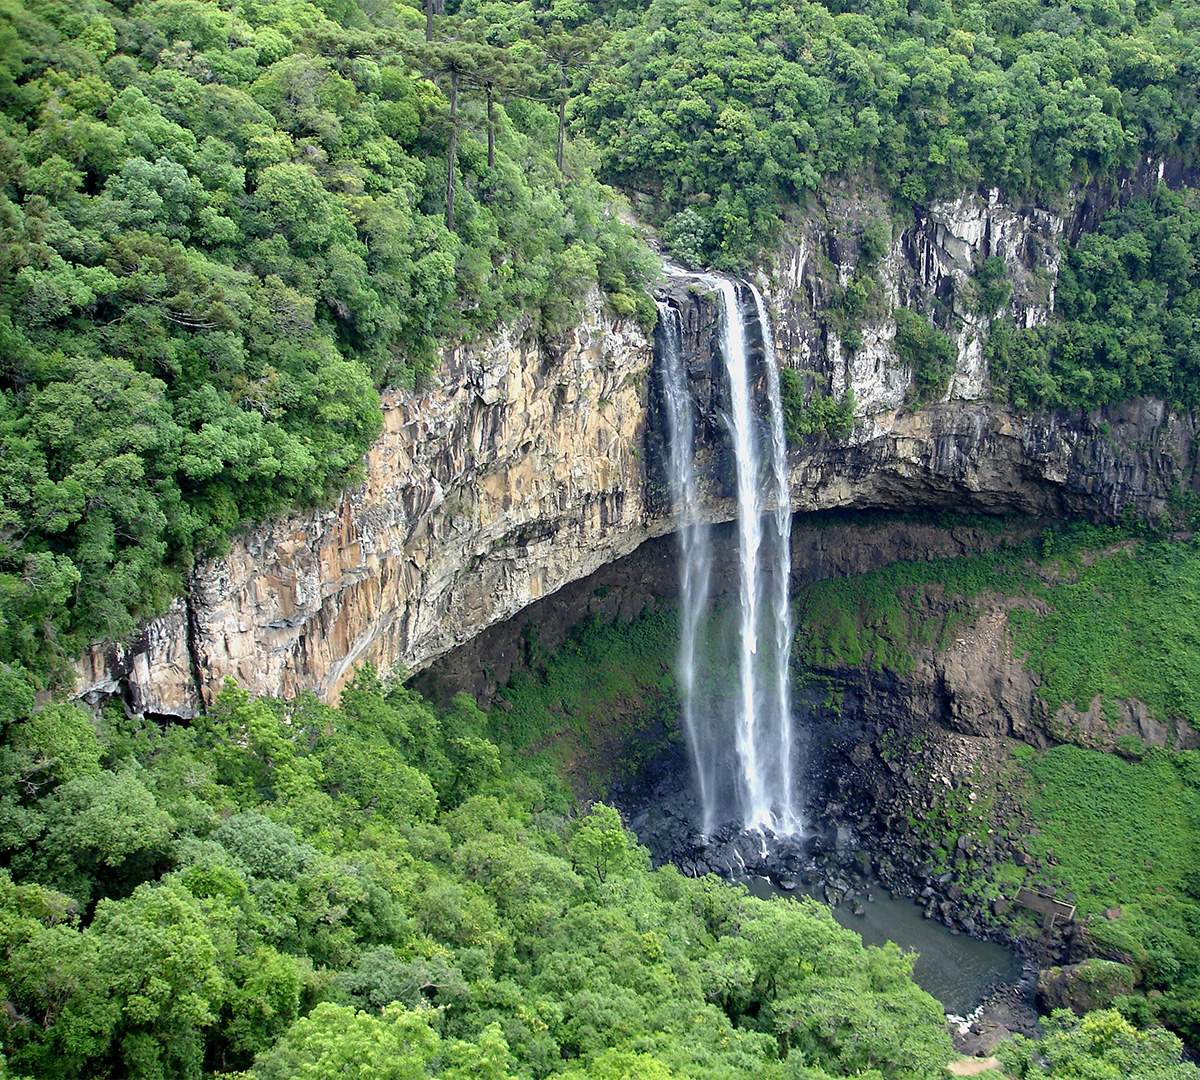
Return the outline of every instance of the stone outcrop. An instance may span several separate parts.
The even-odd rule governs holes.
[[[1067,224],[1062,215],[1034,206],[1013,207],[1003,202],[998,192],[974,193],[929,208],[897,234],[868,276],[875,282],[873,297],[855,331],[862,340],[852,349],[831,310],[861,264],[863,227],[891,228],[891,208],[882,193],[860,188],[831,192],[821,207],[790,228],[761,281],[776,311],[781,353],[798,369],[813,376],[819,388],[839,398],[848,391],[854,392],[860,424],[868,434],[880,430],[909,394],[913,374],[896,358],[894,309],[903,305],[926,314],[953,339],[959,359],[944,396],[945,401],[981,401],[990,392],[983,349],[989,312],[979,311],[972,278],[985,258],[1000,259],[1012,288],[1006,309],[1020,325],[1033,326],[1046,321],[1052,311],[1061,240]]]
[[[226,555],[202,562],[190,578],[188,595],[127,646],[98,646],[80,665],[77,692],[83,695],[122,693],[132,709],[185,717],[196,714],[231,676],[254,692],[289,696],[306,689],[333,700],[357,666],[370,661],[383,670],[419,667],[537,599],[633,550],[650,533],[641,460],[652,352],[648,337],[632,323],[611,319],[593,297],[579,326],[564,340],[545,344],[528,328],[515,328],[478,348],[460,349],[446,356],[436,385],[421,392],[392,391],[385,397],[385,431],[366,458],[366,483],[344,494],[333,508],[292,515],[238,537]]]
[[[327,509],[292,515],[241,535],[226,554],[198,564],[185,597],[131,643],[99,646],[78,665],[80,695],[122,694],[130,709],[185,717],[196,714],[231,676],[256,693],[291,695],[306,689],[332,701],[359,664],[415,671],[531,604],[674,528],[661,477],[663,425],[651,340],[631,322],[612,318],[592,296],[578,327],[562,341],[544,343],[530,327],[513,327],[490,341],[446,355],[437,383],[422,392],[392,391],[385,398],[385,432],[365,460],[365,482]],[[931,209],[897,234],[881,261],[878,301],[864,321],[861,346],[851,353],[838,338],[826,311],[836,289],[854,272],[860,222],[883,209],[878,196],[835,194],[790,228],[776,258],[761,276],[774,320],[780,362],[804,371],[834,394],[852,389],[857,400],[856,428],[845,440],[812,437],[790,455],[792,501],[795,510],[937,507],[1112,518],[1125,511],[1160,514],[1172,492],[1195,481],[1196,423],[1148,400],[1089,413],[1079,410],[1020,417],[990,398],[970,300],[972,270],[985,255],[1003,259],[1013,283],[1011,310],[1025,324],[1049,317],[1063,218],[1041,209],[1007,207],[994,195],[973,195]],[[701,454],[711,466],[704,505],[714,522],[734,518],[733,490],[714,340],[717,305],[696,278],[681,277],[664,289],[683,314],[686,360],[701,419]],[[898,303],[918,308],[952,331],[958,347],[957,368],[944,400],[918,408],[906,402],[912,375],[894,354],[892,310]]]
[[[1118,996],[1132,993],[1137,980],[1137,972],[1124,964],[1102,959],[1089,959],[1079,963],[1049,968],[1040,972],[1037,985],[1038,1004],[1047,1013],[1055,1009],[1069,1009],[1080,1015],[1091,1011],[1110,1007]]]

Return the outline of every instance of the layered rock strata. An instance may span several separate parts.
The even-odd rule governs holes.
[[[202,561],[191,576],[187,595],[131,643],[99,645],[80,663],[78,694],[121,694],[131,710],[186,717],[203,709],[230,676],[256,693],[288,696],[307,690],[333,701],[356,667],[369,661],[384,671],[415,671],[536,601],[674,528],[662,481],[662,408],[649,337],[630,321],[614,319],[593,296],[578,327],[559,342],[542,342],[531,327],[514,327],[477,347],[449,353],[435,385],[421,392],[393,391],[385,399],[385,432],[365,460],[366,481],[328,509],[292,515],[239,536],[227,555]],[[860,346],[848,350],[829,318],[830,303],[857,265],[862,222],[882,208],[881,199],[835,195],[791,226],[775,260],[762,275],[775,323],[779,359],[833,394],[853,390],[857,404],[855,431],[845,439],[809,438],[790,455],[791,498],[795,510],[941,507],[1052,516],[1075,513],[1101,518],[1162,512],[1170,496],[1196,479],[1196,421],[1171,415],[1162,403],[1143,400],[1104,410],[1019,416],[990,398],[969,301],[971,275],[985,256],[1003,259],[1013,286],[1010,309],[1022,322],[1035,323],[1050,315],[1059,239],[1069,224],[1047,210],[1005,207],[995,195],[974,195],[933,208],[899,232],[879,263],[876,303],[863,320]],[[714,336],[718,309],[696,278],[680,277],[663,289],[683,314],[686,356],[710,479],[704,506],[713,521],[731,520],[735,512]],[[902,303],[932,316],[957,342],[957,368],[943,401],[918,407],[908,400],[912,376],[892,347],[893,308]]]

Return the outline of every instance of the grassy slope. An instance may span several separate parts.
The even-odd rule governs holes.
[[[1143,701],[1160,720],[1179,719],[1200,727],[1200,543],[1125,539],[1117,530],[1078,527],[1043,537],[1040,545],[1027,543],[982,555],[921,562],[900,562],[866,575],[814,584],[801,592],[797,655],[803,663],[815,666],[864,666],[910,673],[918,650],[945,643],[954,631],[973,618],[984,595],[1015,596],[1040,601],[1036,608],[1012,610],[1009,619],[1015,650],[1040,680],[1039,692],[1053,712],[1066,702],[1085,710],[1097,695],[1108,709],[1125,698]]]
[[[1200,544],[1130,537],[1111,530],[1076,528],[988,555],[896,564],[861,577],[815,584],[801,594],[797,654],[803,662],[823,666],[868,666],[907,674],[919,650],[937,646],[973,618],[986,598],[1017,597],[1037,602],[1009,610],[1014,650],[1040,679],[1039,692],[1053,713],[1066,703],[1085,710],[1097,696],[1108,714],[1121,700],[1140,699],[1159,720],[1181,720],[1200,727]],[[986,833],[995,793],[1002,787],[1024,804],[1029,830],[1024,846],[1040,863],[1032,874],[1009,862],[992,868],[990,879],[964,880],[965,892],[985,901],[1027,880],[1074,896],[1094,949],[1137,966],[1144,992],[1124,1005],[1135,1014],[1160,1017],[1194,1040],[1200,1035],[1200,752],[1151,750],[1124,738],[1121,756],[1064,744],[1044,751],[1018,745],[1010,763],[972,786],[977,800],[967,804],[967,788],[946,792],[946,804],[923,824],[950,842],[958,832]]]
[[[1032,781],[1030,807],[1043,828],[1028,841],[1033,853],[1044,856],[1052,852],[1059,866],[1048,869],[1046,877],[1073,883],[1081,913],[1096,914],[1130,896],[1178,888],[1195,861],[1195,851],[1200,844],[1200,806],[1195,785],[1200,782],[1200,755],[1193,751],[1177,754],[1154,750],[1139,761],[1128,761],[1116,756],[1064,745],[1039,754],[1028,748],[1019,748],[1017,755]]]

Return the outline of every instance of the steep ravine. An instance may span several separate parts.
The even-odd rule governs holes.
[[[419,392],[394,391],[386,399],[385,432],[366,460],[366,482],[328,509],[290,516],[244,534],[225,555],[202,561],[190,577],[187,596],[130,643],[98,645],[79,665],[78,694],[121,694],[130,709],[186,717],[196,714],[231,676],[256,693],[290,695],[306,689],[332,701],[358,664],[416,671],[572,581],[578,580],[673,528],[663,497],[658,391],[651,344],[642,329],[604,313],[597,297],[582,322],[564,341],[544,342],[528,325],[446,357],[436,385]],[[779,337],[780,362],[812,373],[838,392],[852,387],[858,403],[855,431],[846,440],[809,439],[790,456],[792,505],[798,510],[929,507],[1114,518],[1126,510],[1155,515],[1174,491],[1195,481],[1195,421],[1147,400],[1095,412],[1069,411],[1023,418],[989,399],[976,334],[959,335],[957,371],[945,400],[919,408],[904,404],[911,376],[890,345],[891,310],[898,304],[953,314],[978,259],[994,253],[1011,265],[1013,311],[1026,323],[1047,317],[1052,297],[1054,239],[1069,225],[1048,211],[1005,207],[993,196],[969,196],[923,214],[895,237],[879,268],[882,302],[862,325],[863,344],[852,355],[839,344],[824,313],[830,289],[854,267],[856,224],[879,208],[861,193],[835,198],[792,224],[769,273],[763,274]],[[712,369],[715,307],[677,279],[665,289],[683,313],[691,382],[704,419],[715,481],[705,500],[714,521],[733,518]]]

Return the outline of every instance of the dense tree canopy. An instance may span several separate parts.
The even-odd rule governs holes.
[[[1200,406],[1200,203],[1194,190],[1174,192],[1161,185],[1149,199],[1138,199],[1108,214],[1097,231],[1085,234],[1067,251],[1057,285],[1057,319],[1033,329],[1019,329],[1003,318],[992,323],[988,348],[993,376],[1019,408],[1068,404],[1099,405],[1141,395],[1159,397],[1180,408]]]
[[[1200,138],[1200,44],[1196,4],[1186,1],[1135,3],[1130,0],[1055,6],[1032,0],[995,0],[959,5],[930,0],[905,5],[879,0],[856,4],[802,0],[654,0],[636,15],[615,16],[616,32],[581,101],[581,122],[598,137],[605,177],[648,195],[669,241],[683,256],[738,268],[770,237],[784,207],[801,202],[831,177],[874,176],[903,203],[920,204],[982,183],[999,186],[1009,195],[1055,199],[1074,185],[1136,163],[1145,155],[1193,158]]]
[[[100,721],[72,705],[7,717],[0,752],[0,993],[0,1041],[13,1077],[182,1077],[249,1071],[252,1078],[421,1077],[725,1078],[938,1077],[950,1052],[940,1007],[909,979],[911,960],[894,947],[867,949],[814,901],[758,901],[738,887],[649,868],[647,856],[606,805],[577,811],[557,783],[514,754],[503,767],[483,714],[465,697],[439,712],[408,690],[382,687],[367,671],[346,691],[341,708],[251,700],[230,686],[206,719],[165,729],[110,709]]]
[[[0,663],[21,661],[38,674],[96,637],[119,637],[172,596],[193,553],[217,546],[239,523],[328,498],[350,479],[380,426],[377,385],[410,382],[433,365],[436,349],[520,315],[533,318],[548,335],[565,325],[597,282],[623,315],[646,310],[647,256],[579,154],[556,166],[556,99],[495,70],[472,24],[456,27],[464,43],[422,45],[420,12],[404,4],[269,2],[3,0],[0,14]],[[465,72],[455,117],[448,117],[444,55],[451,48]],[[456,191],[453,229],[447,228],[449,190]],[[490,118],[484,119],[483,82],[489,82]],[[494,134],[491,161],[485,149],[485,128]]]

